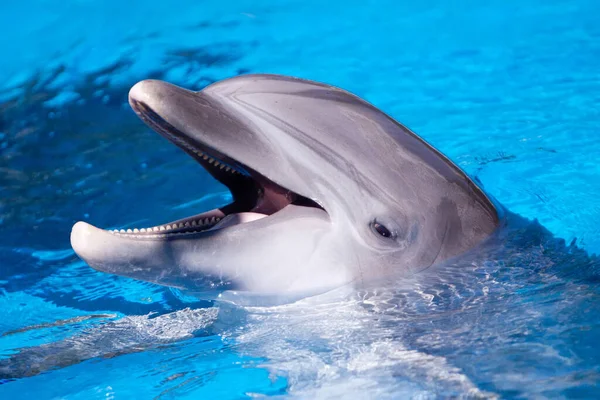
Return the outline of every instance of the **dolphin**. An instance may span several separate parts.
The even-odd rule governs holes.
[[[259,294],[317,294],[342,286],[412,274],[465,253],[490,237],[502,223],[502,209],[453,162],[417,135],[366,101],[342,89],[313,81],[277,75],[257,74],[234,77],[212,84],[200,91],[191,91],[159,80],[143,80],[129,91],[129,103],[137,115],[149,126],[184,151],[231,191],[232,204],[158,226],[114,231],[100,229],[85,222],[78,222],[72,227],[71,244],[76,254],[96,270],[164,285],[204,292],[235,290]]]

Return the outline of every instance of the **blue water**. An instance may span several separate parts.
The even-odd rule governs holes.
[[[444,1],[343,1],[227,2],[178,0],[169,2],[94,0],[71,1],[27,0],[0,4],[0,190],[0,398],[128,399],[133,398],[236,398],[262,395],[304,398],[568,397],[597,398],[600,388],[600,291],[597,259],[587,256],[600,251],[600,127],[600,4],[597,0]],[[184,154],[139,122],[127,105],[127,90],[138,80],[154,76],[198,90],[213,81],[247,72],[266,72],[293,75],[338,85],[372,102],[435,145],[484,186],[506,208],[534,222],[510,236],[508,252],[369,290],[338,292],[286,306],[239,308],[200,301],[178,291],[92,271],[69,248],[69,228],[79,219],[104,227],[151,226],[227,203],[230,194]],[[548,237],[541,226],[566,242],[565,247]]]

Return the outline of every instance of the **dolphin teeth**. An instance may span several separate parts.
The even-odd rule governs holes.
[[[227,166],[226,168],[225,166],[225,171],[228,172],[232,171],[231,170],[231,168]]]
[[[165,229],[165,227],[164,226],[160,226],[159,229],[160,231],[164,231]]]
[[[156,232],[160,230],[159,229],[158,227],[154,227],[153,226],[152,231]]]
[[[134,229],[133,230],[134,233],[139,233],[139,229],[136,228]]]
[[[209,156],[205,154],[201,157],[205,160],[206,160],[210,157]]]
[[[197,222],[196,220],[193,220],[191,223],[192,226],[196,226]]]
[[[127,233],[131,233],[134,232],[130,229],[127,229],[126,231]]]
[[[123,229],[119,230],[120,233],[125,233],[127,232]]]
[[[140,231],[141,232],[145,233],[146,232],[146,228],[141,228]]]
[[[222,169],[226,167],[224,166],[226,165],[222,164],[220,165],[220,169]]]
[[[185,227],[187,227],[191,224],[189,222],[184,222],[186,223],[182,225]]]
[[[209,158],[208,163],[211,164],[214,162],[215,162],[215,160],[211,158]]]
[[[183,223],[179,223],[178,227],[181,228],[185,227],[184,226],[184,224]]]
[[[215,160],[214,165],[215,167],[220,165],[220,163],[219,162]]]
[[[171,230],[172,229],[171,225],[167,225],[166,228],[167,230]]]

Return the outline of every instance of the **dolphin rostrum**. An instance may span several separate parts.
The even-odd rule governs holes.
[[[396,274],[410,274],[466,252],[491,235],[500,223],[501,215],[489,197],[455,164],[415,134],[367,102],[341,89],[316,82],[275,75],[244,75],[215,83],[196,93],[158,80],[140,81],[129,92],[129,103],[143,121],[191,156],[215,178],[229,188],[234,200],[229,205],[159,226],[123,231],[107,231],[83,222],[75,223],[71,235],[72,247],[80,257],[97,270],[165,285],[203,291],[233,289],[262,294],[316,293],[350,283],[359,283]]]

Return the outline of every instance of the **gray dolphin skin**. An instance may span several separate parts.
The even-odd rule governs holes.
[[[215,178],[229,188],[234,201],[227,206],[156,227],[116,231],[103,230],[84,222],[75,223],[71,235],[71,246],[80,257],[97,270],[160,284],[205,292],[231,289],[260,294],[308,294],[321,292],[350,283],[357,284],[403,274],[411,274],[465,253],[491,235],[502,221],[499,209],[461,169],[415,134],[367,102],[341,89],[315,82],[282,76],[261,74],[240,76],[215,83],[198,92],[190,91],[162,81],[147,80],[137,83],[129,92],[129,103],[145,123],[190,155]]]

